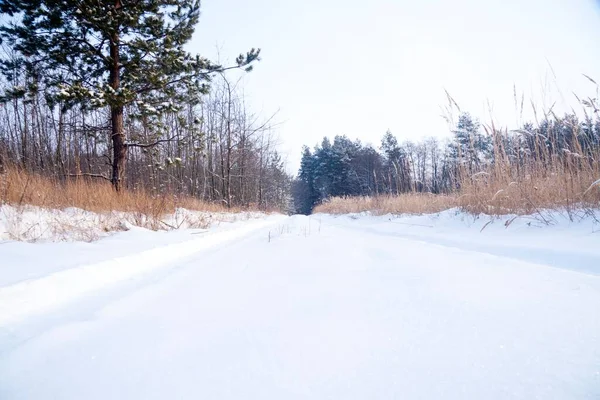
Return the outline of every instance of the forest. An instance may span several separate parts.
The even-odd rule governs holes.
[[[35,1],[5,1],[0,4],[0,11],[6,18],[0,29],[1,50],[0,67],[0,166],[49,177],[60,184],[73,181],[107,181],[117,190],[142,191],[152,196],[190,196],[229,208],[284,209],[287,203],[291,178],[286,173],[276,147],[273,117],[254,114],[245,103],[242,87],[243,76],[259,61],[260,48],[239,55],[231,65],[221,65],[187,51],[184,47],[191,38],[200,15],[200,1],[147,1],[123,4],[118,0],[114,2],[67,1],[59,3],[49,2],[42,7]]]
[[[402,140],[403,132],[385,132],[380,143],[365,143],[342,136],[326,137],[314,148],[304,147],[297,177],[291,176],[278,149],[278,136],[285,128],[275,116],[253,113],[244,96],[244,78],[261,60],[261,50],[254,48],[239,55],[231,65],[222,65],[184,50],[199,20],[200,4],[197,0],[159,2],[152,0],[124,5],[120,1],[105,3],[68,1],[39,7],[35,1],[2,1],[0,11],[7,19],[0,28],[0,166],[50,178],[56,183],[104,181],[118,191],[142,191],[152,196],[190,197],[228,207],[307,213],[332,197],[359,196],[396,196],[407,193],[469,194],[469,188],[487,186],[489,198],[502,200],[508,187],[518,182],[522,190],[556,191],[556,204],[586,201],[587,189],[599,176],[600,123],[596,98],[580,99],[582,113],[557,116],[551,109],[538,112],[535,123],[527,123],[512,130],[480,122],[476,117],[461,111],[449,96],[450,104],[459,117],[450,124],[452,132],[414,142]]]

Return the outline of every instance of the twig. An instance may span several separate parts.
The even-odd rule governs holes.
[[[481,228],[480,233],[490,224],[494,221],[492,220],[489,221]]]
[[[104,179],[108,181],[111,181],[111,179],[101,174],[86,173],[83,173],[79,174],[67,174],[64,176],[71,177],[86,177],[99,178]]]
[[[18,204],[20,206],[22,205],[26,192],[29,185],[30,180],[30,176],[28,173],[26,183],[24,188],[21,194]]]
[[[144,143],[125,143],[126,148],[127,147],[148,148],[154,147],[162,143],[170,142],[176,139],[175,137],[170,137],[172,138],[158,140],[152,143],[142,144]]]
[[[165,225],[170,228],[174,230],[179,229],[177,228],[176,227],[165,222],[161,220],[158,221],[162,223]]]

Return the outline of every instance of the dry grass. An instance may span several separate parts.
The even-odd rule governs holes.
[[[458,206],[469,213],[492,215],[496,216],[509,214],[524,215],[535,215],[544,222],[549,222],[548,210],[563,211],[573,220],[579,215],[596,213],[600,207],[600,174],[590,169],[569,170],[562,168],[533,168],[521,177],[514,171],[508,168],[485,171],[463,178],[460,191],[452,195],[436,195],[429,193],[408,193],[395,196],[332,198],[315,208],[315,213],[342,214],[368,212],[378,215],[389,214],[420,214],[435,213]]]
[[[458,204],[467,211],[474,213],[483,213],[493,215],[515,214],[519,215],[530,214],[539,214],[546,210],[557,210],[566,211],[569,215],[584,210],[594,210],[600,208],[600,190],[594,182],[597,175],[580,171],[571,173],[567,171],[545,170],[540,169],[522,177],[513,176],[509,171],[502,174],[494,173],[482,173],[463,182],[461,193]]]
[[[0,202],[13,205],[30,205],[54,209],[62,209],[74,207],[93,212],[101,212],[118,211],[142,214],[148,216],[158,216],[174,212],[176,208],[212,212],[236,212],[241,210],[235,209],[228,209],[219,204],[204,202],[194,198],[187,197],[183,198],[172,195],[155,196],[141,190],[116,193],[109,182],[94,180],[87,178],[70,178],[64,181],[24,172],[14,168],[8,168],[0,177]]]
[[[370,212],[376,215],[393,214],[416,214],[435,213],[457,206],[457,197],[449,195],[435,195],[428,193],[409,193],[396,196],[360,197],[343,197],[333,198],[316,207],[314,213],[343,214],[366,212]]]
[[[496,215],[513,214],[537,214],[542,217],[542,211],[551,209],[566,211],[571,217],[583,210],[593,211],[600,207],[600,185],[598,181],[600,177],[600,152],[597,148],[592,154],[583,152],[576,137],[572,139],[571,149],[562,149],[557,153],[551,153],[546,145],[536,145],[533,152],[517,161],[507,155],[508,151],[502,147],[503,137],[508,132],[489,129],[494,144],[494,164],[475,174],[470,174],[465,171],[459,173],[461,191],[459,205],[470,212]],[[518,142],[510,153],[514,154],[519,151]],[[551,143],[555,149],[559,147],[557,143]]]
[[[344,214],[366,212],[370,212],[376,215],[390,214],[419,214],[436,213],[450,208],[459,207],[472,214],[505,215],[509,214],[524,215],[536,214],[541,220],[548,222],[545,214],[550,210],[565,211],[572,219],[577,215],[595,213],[600,207],[600,182],[594,179],[598,175],[550,171],[528,174],[523,179],[519,179],[508,174],[479,173],[464,181],[459,193],[452,195],[436,195],[429,193],[408,193],[395,196],[363,197],[344,197],[332,198],[315,208],[314,213]]]
[[[502,143],[509,143],[507,131],[497,131],[491,127],[486,129],[494,144],[494,164],[486,167],[462,166],[456,173],[452,185],[461,188],[453,195],[434,195],[430,193],[411,193],[392,196],[346,198],[333,198],[315,208],[315,212],[339,214],[369,211],[375,214],[410,214],[433,213],[458,206],[466,211],[474,214],[503,215],[511,214],[522,215],[535,215],[546,223],[550,223],[549,210],[565,212],[572,220],[583,215],[597,216],[600,208],[600,149],[596,148],[593,152],[583,152],[577,137],[572,140],[571,149],[561,149],[557,152],[551,152],[543,140],[536,138],[536,144],[532,153],[515,160],[514,154],[520,154],[520,144],[516,141],[514,149],[504,149]],[[561,148],[557,143],[552,143],[552,148]]]
[[[79,178],[63,181],[25,172],[15,168],[7,168],[0,176],[0,205],[5,204],[15,207],[5,209],[3,216],[6,225],[4,234],[14,240],[35,241],[47,238],[54,240],[95,240],[109,232],[125,230],[132,225],[154,230],[167,230],[181,228],[206,228],[216,222],[231,219],[231,213],[239,213],[241,209],[229,209],[219,204],[204,202],[194,198],[169,195],[155,196],[143,191],[125,191],[117,194],[108,182]],[[33,218],[30,206],[39,206],[42,210],[33,213]],[[64,210],[57,213],[51,210]]]

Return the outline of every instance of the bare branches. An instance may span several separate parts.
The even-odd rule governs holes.
[[[168,143],[173,141],[177,138],[175,137],[171,137],[171,138],[155,140],[157,141],[150,143],[143,144],[145,143],[125,143],[125,146],[131,148],[151,148],[156,146],[162,143]]]
[[[111,179],[101,174],[87,173],[81,173],[79,174],[67,174],[64,176],[71,177],[86,177],[103,179],[108,181],[111,182]]]
[[[280,162],[274,164],[275,148],[273,137],[277,122],[276,113],[263,116],[250,110],[244,100],[242,80],[235,76],[228,87],[220,80],[228,78],[216,73],[213,90],[200,102],[178,103],[181,107],[166,110],[159,116],[137,117],[137,105],[125,106],[123,134],[127,139],[123,145],[129,149],[127,156],[128,169],[124,181],[128,187],[147,191],[153,195],[174,194],[181,198],[189,196],[233,207],[283,208],[289,198],[290,177]],[[54,177],[59,181],[70,180],[109,182],[113,156],[112,132],[108,123],[110,116],[107,108],[91,109],[76,106],[70,108],[52,107],[41,94],[34,103],[12,102],[0,109],[0,150],[8,166],[19,165],[25,160],[29,172]],[[21,86],[23,81],[14,81]]]

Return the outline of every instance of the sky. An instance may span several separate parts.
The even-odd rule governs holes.
[[[600,4],[592,0],[308,0],[302,1],[276,0],[203,0],[200,21],[189,49],[213,60],[233,61],[238,54],[254,47],[262,48],[262,59],[243,80],[248,107],[267,118],[276,113],[278,143],[290,173],[297,171],[303,145],[315,146],[325,136],[343,135],[377,146],[388,128],[400,141],[417,141],[430,136],[449,137],[450,128],[443,116],[448,102],[445,91],[451,95],[462,111],[467,111],[484,122],[494,121],[498,125],[515,129],[522,119],[532,119],[531,105],[527,106],[521,119],[515,110],[514,91],[541,110],[554,105],[556,111],[565,112],[576,105],[575,92],[581,97],[594,95],[596,87],[581,74],[586,74],[600,81]]]

